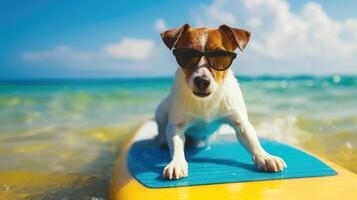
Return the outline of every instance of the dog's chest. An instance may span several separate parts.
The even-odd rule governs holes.
[[[186,129],[185,135],[187,135],[193,138],[197,139],[204,140],[211,136],[212,135],[219,129],[222,124],[228,124],[227,118],[223,117],[222,117],[209,122],[201,120],[195,120],[191,122],[188,126],[187,131]]]
[[[179,111],[175,113],[181,113],[191,119],[197,121],[203,121],[207,123],[209,123],[223,116],[227,115],[227,110],[224,103],[222,98],[213,98],[209,100],[203,101],[192,99],[186,98],[185,100],[181,101],[180,102],[178,107],[177,105],[177,111]]]

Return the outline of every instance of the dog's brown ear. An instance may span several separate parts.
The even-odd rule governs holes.
[[[161,33],[161,37],[166,46],[170,49],[174,46],[179,39],[182,34],[190,28],[190,26],[189,24],[185,24],[180,28],[176,29],[172,29],[165,31]]]
[[[238,46],[241,51],[246,47],[250,37],[250,32],[246,31],[247,30],[233,28],[226,25],[222,25],[219,27],[219,31],[220,30],[231,40],[234,45],[234,49],[236,49]]]

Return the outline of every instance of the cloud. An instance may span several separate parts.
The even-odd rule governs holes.
[[[26,61],[38,62],[52,60],[64,60],[62,59],[70,60],[85,61],[90,60],[93,56],[91,53],[79,51],[74,50],[67,46],[61,45],[63,46],[57,46],[51,49],[34,52],[26,52],[22,54],[22,58]]]
[[[154,26],[155,24],[155,28],[158,32],[162,32],[168,29],[164,20],[160,18],[156,20]]]
[[[153,47],[154,42],[152,40],[144,39],[137,39],[125,38],[120,41],[119,42],[106,45],[103,49],[106,54],[114,58],[140,60],[145,59],[149,57]]]
[[[172,69],[163,64],[162,59],[163,56],[167,57],[171,56],[164,45],[157,47],[153,50],[154,44],[153,40],[146,39],[124,38],[117,42],[109,43],[101,45],[96,49],[89,51],[63,45],[56,46],[52,48],[36,51],[30,51],[22,53],[21,56],[22,61],[25,61],[27,65],[32,65],[33,67],[31,72],[37,76],[43,72],[50,74],[49,76],[59,77],[64,75],[74,77],[102,77],[125,76],[143,76],[162,75],[173,74]]]
[[[229,24],[235,24],[236,22],[236,18],[234,14],[235,13],[224,12],[225,8],[221,6],[222,4],[218,1],[211,4],[213,5],[207,6],[201,6],[200,10],[204,11],[202,12],[197,12],[196,8],[192,13],[195,19],[198,26],[203,26],[205,27],[210,25]]]
[[[218,27],[218,25],[225,23],[232,26],[244,28],[248,30],[252,33],[252,37],[245,54],[242,59],[243,63],[250,66],[250,69],[242,69],[243,72],[251,73],[255,72],[270,73],[317,73],[321,74],[326,73],[357,73],[357,67],[355,67],[357,60],[357,18],[351,18],[338,21],[331,18],[324,10],[320,4],[311,2],[305,4],[299,13],[293,13],[289,8],[289,3],[285,0],[215,0],[212,4],[200,7],[199,15],[192,14],[198,26],[205,26]]]
[[[135,61],[136,60],[140,60],[147,59],[151,54],[154,42],[152,40],[144,39],[124,38],[118,42],[108,44],[104,45],[101,49],[93,52],[89,52],[81,50],[76,50],[68,46],[64,45],[60,45],[50,49],[38,51],[30,52],[26,52],[22,54],[22,60],[30,62],[42,62],[46,63],[55,61],[70,64],[76,63],[77,65],[81,63],[86,64],[89,62],[107,60],[122,60],[122,59]]]

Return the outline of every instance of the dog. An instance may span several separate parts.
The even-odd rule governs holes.
[[[212,131],[212,124],[226,123],[233,127],[236,133],[237,138],[250,153],[255,164],[258,169],[267,172],[275,172],[282,171],[287,166],[282,158],[267,153],[262,147],[259,142],[255,129],[249,121],[245,104],[238,82],[230,68],[231,65],[236,56],[234,51],[237,47],[242,51],[246,46],[250,38],[250,33],[246,30],[234,28],[226,25],[221,25],[218,29],[198,28],[193,28],[188,24],[184,24],[182,27],[165,31],[161,33],[161,37],[164,43],[170,50],[173,49],[173,53],[180,67],[177,69],[173,86],[170,93],[158,106],[155,113],[155,120],[158,126],[158,141],[160,145],[167,145],[171,153],[171,161],[163,170],[163,177],[167,179],[179,179],[188,176],[188,164],[185,158],[185,141],[188,137],[197,140],[207,140],[214,131]]]

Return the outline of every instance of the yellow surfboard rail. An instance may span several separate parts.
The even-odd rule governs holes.
[[[357,175],[332,162],[326,160],[313,155],[327,164],[337,172],[336,176],[289,179],[262,181],[231,183],[207,185],[191,186],[167,188],[147,188],[136,180],[129,172],[127,160],[127,154],[130,147],[133,142],[135,137],[143,127],[143,124],[130,139],[128,143],[124,145],[114,169],[109,194],[110,200],[171,200],[188,200],[203,199],[207,200],[214,199],[242,199],[251,200],[260,199],[267,200],[272,199],[276,200],[283,199],[302,199],[307,200],[311,199],[318,200],[322,199],[324,200],[357,199]]]

